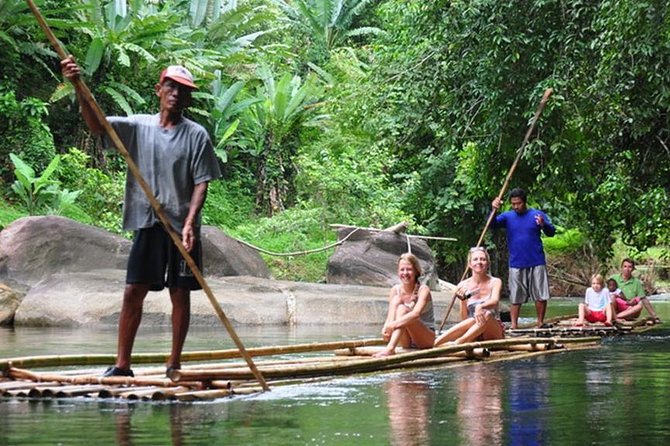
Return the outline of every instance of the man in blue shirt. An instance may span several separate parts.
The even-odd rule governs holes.
[[[538,328],[544,326],[544,320],[549,293],[549,286],[545,255],[541,238],[541,232],[550,237],[555,234],[555,229],[547,215],[543,212],[532,208],[528,208],[526,202],[527,198],[524,189],[516,188],[511,190],[509,196],[512,209],[497,216],[494,222],[494,228],[505,228],[509,253],[509,285],[511,309],[511,328],[516,329],[521,305],[531,299],[535,302]],[[492,203],[493,210],[497,211],[501,206],[501,200],[497,198]]]

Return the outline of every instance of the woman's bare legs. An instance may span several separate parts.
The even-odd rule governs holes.
[[[393,331],[385,350],[374,355],[375,356],[386,356],[395,354],[395,349],[399,346],[405,348],[409,348],[413,344],[420,348],[428,348],[432,347],[435,339],[435,332],[429,329],[419,320],[415,320],[402,327],[398,328]],[[397,320],[412,310],[404,305],[399,305],[396,309],[394,320]]]
[[[487,311],[485,317],[485,322],[481,324],[475,322],[468,330],[468,331],[454,342],[458,344],[466,343],[476,341],[481,335],[483,340],[501,339],[504,338],[504,332],[502,327],[489,311]]]
[[[435,346],[448,342],[453,342],[457,344],[472,342],[481,336],[484,340],[499,339],[504,338],[504,329],[493,316],[490,312],[486,312],[485,320],[484,324],[477,323],[474,318],[469,318],[461,322],[453,327],[436,339]]]
[[[438,346],[444,343],[449,342],[454,342],[462,336],[475,324],[475,320],[472,318],[468,318],[451,327],[445,332],[441,335],[435,340],[434,346]]]

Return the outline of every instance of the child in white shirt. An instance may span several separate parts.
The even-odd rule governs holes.
[[[586,289],[585,298],[585,302],[579,304],[579,319],[576,325],[583,326],[585,320],[591,323],[602,322],[606,326],[612,326],[613,312],[610,297],[610,291],[606,288],[603,276],[599,274],[594,274],[591,279],[591,287]]]

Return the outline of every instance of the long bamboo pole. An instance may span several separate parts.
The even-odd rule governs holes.
[[[115,146],[126,162],[130,171],[144,192],[156,214],[207,296],[215,311],[248,364],[258,382],[265,391],[270,390],[261,374],[256,368],[251,358],[246,352],[245,348],[202,275],[194,260],[184,247],[180,239],[167,218],[160,204],[154,195],[150,187],[143,177],[140,171],[114,129],[107,120],[105,115],[97,103],[89,89],[80,76],[72,80],[74,86],[91,108],[99,122]],[[39,10],[32,0],[26,0],[33,14],[62,61],[69,56],[66,53]]]
[[[529,141],[530,137],[543,110],[553,91],[553,88],[547,88],[542,97],[520,147],[517,151],[515,159],[507,174],[503,184],[497,197],[501,201],[507,189],[512,176],[515,171],[522,156],[525,148]],[[476,247],[481,246],[486,233],[496,213],[496,209],[492,209],[489,215],[485,226],[477,242]],[[441,331],[444,326],[455,303],[456,295],[454,294],[447,311],[437,331]],[[459,282],[463,281],[469,270],[469,265],[467,265]]]
[[[19,380],[26,380],[38,383],[57,383],[75,385],[98,385],[121,386],[143,386],[166,387],[174,387],[175,385],[171,380],[166,378],[146,377],[104,377],[87,375],[83,376],[70,376],[51,372],[43,373],[36,373],[28,370],[16,368],[9,369],[9,375],[12,379]],[[202,382],[186,382],[182,381],[179,385],[186,385],[196,388],[202,387]]]

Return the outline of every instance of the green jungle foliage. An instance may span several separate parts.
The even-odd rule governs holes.
[[[154,87],[163,66],[180,62],[194,72],[200,86],[188,115],[210,130],[225,176],[211,185],[203,220],[264,249],[284,252],[303,251],[333,243],[332,223],[385,227],[406,220],[413,234],[456,237],[458,242],[431,242],[445,279],[453,281],[460,277],[467,248],[477,242],[491,208],[491,200],[499,194],[544,90],[554,90],[508,186],[528,189],[531,205],[545,210],[562,231],[546,244],[551,259],[567,259],[566,254],[580,252],[596,270],[625,253],[639,255],[652,246],[669,246],[670,134],[668,123],[670,95],[670,6],[659,0],[632,1],[530,0],[519,7],[519,1],[387,0],[169,0],[37,0],[38,5],[59,39],[82,65],[84,79],[106,114],[153,113],[158,109]],[[75,191],[81,219],[119,232],[125,168],[118,156],[103,152],[100,140],[91,136],[80,117],[72,86],[61,77],[57,58],[23,0],[3,0],[0,5],[0,186],[3,190],[2,224],[28,211],[10,188],[16,179],[8,153],[14,153],[39,175],[60,154],[60,165],[51,178],[61,190]],[[329,251],[307,256],[266,257],[277,277],[322,281]],[[495,253],[494,266],[505,269],[504,234],[495,233],[484,241]]]
[[[404,176],[418,170],[421,178],[412,191],[411,211],[434,233],[449,227],[452,234],[471,244],[478,237],[471,227],[479,227],[506,175],[543,91],[550,86],[555,91],[540,121],[537,137],[526,149],[511,185],[527,188],[534,203],[546,210],[560,226],[581,228],[603,258],[609,256],[614,238],[620,235],[627,244],[643,249],[651,245],[667,243],[668,227],[668,115],[669,95],[667,62],[670,57],[668,7],[665,2],[632,2],[532,1],[522,8],[514,1],[446,2],[388,1],[378,9],[384,20],[382,28],[394,31],[381,41],[377,57],[375,105],[363,111],[379,111],[365,120],[382,138],[378,143],[392,148],[399,161],[392,174]]]
[[[14,173],[16,179],[10,188],[18,198],[18,202],[26,211],[30,215],[54,214],[69,217],[89,224],[91,218],[74,202],[82,191],[71,191],[61,188],[61,183],[55,178],[55,174],[60,164],[61,159],[60,155],[56,155],[40,175],[36,174],[35,170],[14,154],[10,152],[9,156],[15,168]]]
[[[13,91],[4,91],[0,90],[0,135],[0,182],[11,183],[13,168],[9,157],[9,153],[14,153],[21,158],[28,160],[39,170],[46,168],[56,154],[53,138],[49,129],[42,119],[47,113],[47,103],[31,96],[19,101]]]
[[[121,233],[121,213],[126,175],[122,172],[106,171],[92,166],[92,161],[89,155],[75,148],[70,148],[68,152],[61,156],[61,161],[57,171],[58,180],[63,188],[81,192],[77,199],[77,205],[85,210],[91,222],[100,227],[110,232]]]
[[[19,218],[26,217],[27,213],[23,210],[11,205],[3,198],[0,202],[0,230],[4,229],[8,225]]]

